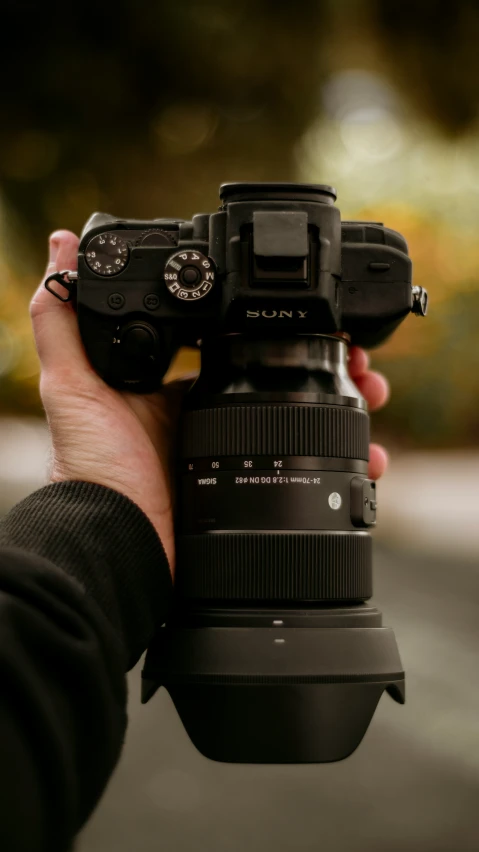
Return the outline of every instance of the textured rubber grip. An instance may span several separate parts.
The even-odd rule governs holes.
[[[304,455],[369,460],[369,418],[367,412],[341,406],[313,405],[253,405],[249,406],[227,406],[186,412],[183,429],[183,457],[196,458],[215,456],[267,455]]]
[[[258,533],[210,533],[180,536],[178,543],[178,565],[177,586],[179,594],[187,598],[215,600],[313,600],[317,601],[342,600],[366,600],[372,595],[372,541],[369,535],[361,532],[343,533],[330,533],[262,532]]]

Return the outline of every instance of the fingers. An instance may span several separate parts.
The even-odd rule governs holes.
[[[382,446],[375,444],[370,444],[370,456],[368,472],[369,477],[375,480],[381,477],[384,473],[388,464],[388,455],[386,451]]]
[[[30,309],[36,345],[43,371],[50,371],[56,366],[68,365],[76,367],[88,364],[80,338],[76,316],[71,304],[63,303],[46,290],[42,281],[32,299]],[[56,231],[50,238],[50,254],[46,274],[67,269],[76,270],[79,239],[70,231]]]
[[[367,401],[370,411],[376,410],[385,404],[389,397],[389,384],[382,374],[369,370],[369,355],[359,347],[353,345],[349,352],[349,372],[361,393]],[[376,480],[384,474],[388,464],[388,455],[385,449],[377,444],[370,444],[369,477]]]
[[[363,375],[367,370],[369,366],[369,356],[364,350],[357,346],[353,346],[349,349],[348,358],[348,363],[350,376],[354,379],[358,376]]]
[[[359,390],[368,403],[369,411],[374,411],[386,404],[389,397],[389,385],[385,377],[381,374],[377,372],[369,370],[369,357],[366,352],[358,347],[351,347],[349,355],[349,372]]]
[[[373,411],[385,405],[389,397],[389,384],[382,374],[371,371],[369,371],[362,376],[355,379],[355,382],[360,392],[368,402],[369,410]]]

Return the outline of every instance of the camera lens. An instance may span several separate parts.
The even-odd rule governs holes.
[[[217,373],[218,363],[228,365],[243,393],[220,394],[205,406],[205,398],[185,416],[183,450],[186,467],[182,488],[183,504],[179,589],[187,599],[301,602],[349,601],[362,602],[371,596],[371,540],[365,529],[357,530],[351,522],[349,494],[351,479],[359,474],[367,478],[369,424],[364,405],[346,374],[346,344],[340,339],[319,336],[288,341],[259,341],[228,338],[214,346],[210,358]],[[278,390],[271,401],[271,390],[281,377],[287,385],[286,393]],[[264,394],[258,387],[258,376],[263,373]]]
[[[402,702],[404,676],[392,631],[381,626],[381,614],[366,603],[372,592],[371,540],[357,502],[363,505],[362,488],[368,486],[369,419],[364,401],[347,374],[347,343],[337,336],[305,335],[280,340],[228,335],[204,341],[201,374],[190,396],[183,423],[177,574],[177,610],[150,650],[144,673],[144,701],[161,682],[168,688],[192,741],[206,756],[220,760],[248,762],[301,762],[337,760],[349,755],[360,742],[384,688]]]

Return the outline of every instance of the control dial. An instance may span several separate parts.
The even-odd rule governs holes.
[[[208,257],[195,250],[186,250],[172,255],[167,261],[164,274],[166,286],[171,294],[182,301],[196,301],[207,295],[213,287],[215,282],[215,270],[214,265]]]
[[[136,245],[156,247],[167,247],[172,245],[176,245],[177,242],[173,233],[162,229],[156,229],[142,232]]]
[[[112,231],[96,235],[89,242],[86,248],[85,255],[86,261],[91,270],[98,274],[105,277],[115,275],[122,271],[128,262],[129,256],[129,248],[127,242]]]

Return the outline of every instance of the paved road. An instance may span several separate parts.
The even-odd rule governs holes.
[[[156,852],[163,849],[178,852],[274,852],[406,852],[478,852],[479,844],[479,565],[474,561],[441,560],[388,550],[381,544],[376,553],[375,601],[396,631],[407,672],[408,701],[404,708],[383,696],[368,734],[357,752],[345,762],[329,765],[284,767],[234,766],[210,762],[198,754],[190,743],[164,689],[144,708],[139,703],[139,668],[131,674],[130,726],[123,758],[103,800],[79,842],[79,852]]]

